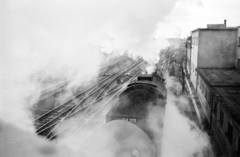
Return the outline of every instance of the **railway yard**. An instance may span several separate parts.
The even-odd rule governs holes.
[[[34,110],[35,116],[34,124],[36,128],[36,133],[41,136],[50,140],[60,140],[64,143],[70,139],[71,143],[77,144],[72,142],[75,138],[77,143],[78,141],[77,147],[82,146],[84,143],[95,130],[105,123],[105,113],[113,106],[111,106],[118,96],[130,81],[137,77],[144,70],[147,65],[147,63],[141,59],[139,59],[136,61],[126,57],[127,58],[120,58],[118,61],[112,62],[113,63],[102,68],[96,82],[91,84],[87,86],[81,87],[70,97],[65,100],[60,104],[55,102],[57,97],[62,96],[62,93],[65,93],[67,84],[66,82],[56,86],[53,90],[45,92],[36,106],[39,107]],[[51,105],[50,103],[51,108],[46,109],[41,109],[41,105],[46,102],[56,104],[58,105]]]
[[[3,29],[2,34],[0,89],[0,157],[14,157],[18,156],[29,157],[167,157],[240,157],[240,40],[239,11],[240,1],[233,0],[221,2],[212,0],[178,1],[155,0],[145,1],[50,1],[26,0],[22,1],[3,1],[1,5]]]
[[[96,80],[86,85],[81,85],[70,92],[68,86],[70,81],[63,81],[49,88],[42,90],[42,93],[34,109],[32,110],[35,116],[34,124],[38,135],[48,140],[70,147],[75,150],[84,150],[94,143],[93,137],[97,130],[103,127],[107,123],[106,118],[107,113],[116,105],[119,100],[119,96],[127,87],[130,83],[143,73],[146,73],[147,62],[146,62],[140,58],[138,60],[134,60],[125,56],[126,57],[120,57],[108,64],[103,65]],[[189,109],[184,111],[182,114],[186,116],[200,128],[200,125],[192,103],[190,101]],[[205,151],[205,157],[206,155],[214,156],[211,147]],[[175,73],[179,73],[179,67],[175,66]],[[135,123],[136,119],[131,123]],[[187,96],[189,93],[187,90]]]

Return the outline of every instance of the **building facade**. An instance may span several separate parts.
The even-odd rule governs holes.
[[[235,157],[240,156],[240,140],[239,142],[240,136],[240,70],[233,68],[222,68],[220,69],[211,68],[207,69],[198,69],[198,78],[197,93],[206,117],[212,132],[220,147],[224,154],[230,157]]]
[[[197,82],[197,72],[196,70],[200,68],[226,68],[235,67],[237,63],[236,57],[237,53],[237,49],[240,53],[240,51],[237,47],[237,42],[239,39],[237,38],[238,32],[238,28],[225,28],[217,29],[208,28],[204,29],[197,29],[193,31],[192,30],[191,41],[191,46],[187,46],[188,56],[188,63],[187,63],[190,75],[191,80],[195,88],[196,88]]]
[[[237,46],[236,44],[237,48],[236,61],[236,68],[240,69],[240,27],[238,27],[237,41]]]
[[[193,85],[199,99],[204,116],[204,119],[208,122],[210,129],[222,151],[225,156],[234,157],[240,156],[240,27],[234,27],[228,28],[225,21],[225,24],[213,25],[208,25],[208,28],[204,28],[193,30],[191,35],[187,40],[186,48],[187,50],[187,63],[186,68],[188,79]]]

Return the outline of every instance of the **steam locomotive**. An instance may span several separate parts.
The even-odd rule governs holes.
[[[162,137],[162,130],[157,130],[156,132],[156,127],[162,129],[163,125],[166,101],[166,90],[164,80],[157,72],[154,72],[152,75],[146,74],[138,76],[136,80],[133,80],[121,94],[120,93],[119,100],[113,106],[106,115],[106,124],[112,132],[116,138],[118,142],[120,142],[116,156],[133,156],[137,157],[144,156],[150,156],[155,157],[160,153],[160,149],[161,142],[155,138]],[[153,124],[159,126],[152,126],[151,112],[155,113],[157,123]]]

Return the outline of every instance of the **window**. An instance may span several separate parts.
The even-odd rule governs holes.
[[[208,90],[209,89],[205,88],[205,98],[208,99],[207,95],[208,97]]]
[[[203,83],[203,91],[202,92],[204,96],[205,94],[205,87]]]
[[[209,104],[210,106],[213,102],[212,103],[213,99],[213,95],[212,92],[210,92],[209,97]]]
[[[240,59],[238,59],[238,68],[240,68]],[[240,46],[240,45],[239,44],[239,46]]]
[[[230,144],[232,143],[232,142],[233,128],[230,122],[228,122],[228,126],[226,136]]]
[[[213,112],[216,116],[217,110],[217,101],[215,99],[213,102]],[[220,112],[220,114],[221,114],[221,113]]]
[[[220,121],[220,125],[223,129],[223,127],[224,114],[221,109],[220,111],[220,118],[219,123]]]
[[[239,156],[240,156],[240,137],[238,137],[237,148],[236,155]]]
[[[204,87],[203,90],[203,95],[206,96],[206,91],[207,89],[205,85],[202,87]]]
[[[204,89],[204,85],[201,81],[201,90],[203,94]]]
[[[226,93],[234,95],[235,94],[239,94],[239,92],[237,88],[231,87],[225,90],[228,92]]]

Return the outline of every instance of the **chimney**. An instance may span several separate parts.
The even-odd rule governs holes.
[[[227,20],[225,18],[224,23],[225,27],[227,27]]]

